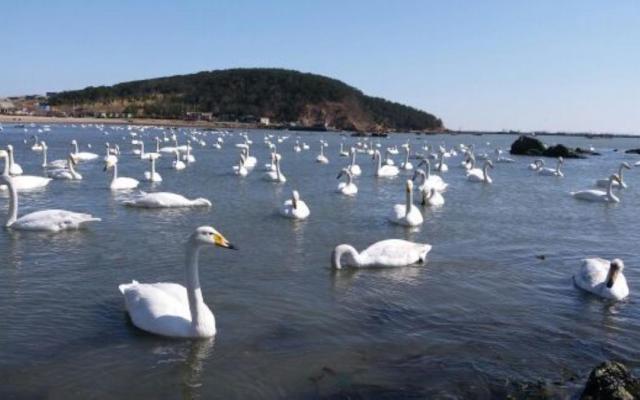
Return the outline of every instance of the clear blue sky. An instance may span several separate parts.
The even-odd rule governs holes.
[[[640,0],[442,1],[205,1],[21,1],[3,2],[0,21],[0,96],[63,90],[154,77],[236,67],[282,67],[331,76],[344,81],[370,94],[405,103],[438,115],[450,128],[640,132]]]

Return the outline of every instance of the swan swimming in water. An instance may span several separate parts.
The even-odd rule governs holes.
[[[418,165],[418,167],[415,171],[412,180],[416,180],[420,176],[422,180],[418,188],[420,191],[427,190],[434,187],[437,191],[442,192],[447,189],[448,185],[440,176],[431,174],[430,163],[428,159],[423,159]],[[423,171],[419,169],[423,165],[425,166],[425,170]]]
[[[406,199],[405,204],[396,204],[393,208],[391,215],[389,216],[389,220],[393,223],[405,226],[417,226],[423,224],[423,217],[420,211],[413,203],[413,184],[411,180],[407,180],[405,190],[406,188]]]
[[[467,177],[468,181],[473,182],[479,182],[491,184],[492,180],[488,173],[488,168],[493,168],[493,164],[490,160],[486,160],[482,170],[478,168],[473,168],[467,172]]]
[[[74,148],[74,156],[77,161],[89,161],[94,160],[98,158],[98,155],[94,153],[88,152],[80,152],[79,150],[77,141],[74,139],[71,143]]]
[[[17,178],[6,175],[0,177],[0,182],[4,182],[10,193],[10,202],[8,216],[4,226],[8,228],[17,230],[55,232],[66,230],[73,230],[83,228],[87,223],[100,221],[100,218],[96,218],[89,214],[73,212],[64,210],[55,209],[43,210],[34,212],[18,217],[18,194],[13,182]]]
[[[405,161],[400,164],[400,168],[403,170],[413,170],[413,164],[409,161],[410,153],[410,149],[408,145],[407,146],[403,146],[405,150],[406,154],[405,155]]]
[[[149,171],[145,171],[144,173],[144,177],[146,181],[153,182],[161,182],[162,178],[160,174],[156,172],[155,165],[155,164],[157,157],[153,156],[152,155],[149,159],[149,160],[151,164],[151,170]]]
[[[573,278],[575,285],[584,290],[603,298],[614,300],[621,300],[625,298],[629,295],[629,290],[625,276],[623,275],[624,265],[623,261],[619,259],[615,259],[611,261],[599,258],[584,259],[580,268]]]
[[[121,203],[126,206],[142,208],[171,208],[194,207],[209,207],[212,205],[210,201],[204,198],[199,198],[191,200],[181,195],[169,192],[159,192],[147,193],[142,191],[138,194],[128,199]]]
[[[281,215],[287,218],[300,220],[305,219],[310,215],[310,211],[308,207],[304,201],[300,200],[299,194],[297,190],[293,190],[291,199],[286,200],[280,210]]]
[[[422,200],[422,206],[442,206],[445,202],[444,198],[441,193],[436,190],[436,189],[432,187],[427,190],[421,190]]]
[[[216,327],[214,315],[204,301],[199,279],[199,253],[202,247],[216,246],[228,249],[236,249],[231,243],[212,227],[204,226],[196,229],[187,242],[186,261],[185,265],[186,273],[186,286],[174,283],[161,283],[141,284],[134,280],[130,283],[118,285],[119,290],[124,297],[126,309],[134,325],[143,330],[157,335],[181,338],[205,338],[214,336],[216,332]]]
[[[186,168],[186,163],[181,160],[180,159],[180,155],[179,151],[176,150],[174,154],[175,154],[175,159],[172,163],[172,165],[173,169],[178,170],[182,170]]]
[[[329,163],[329,162],[328,158],[324,155],[324,148],[326,145],[327,144],[322,141],[320,143],[320,153],[316,158],[316,162],[323,164],[325,164]]]
[[[539,175],[548,176],[550,176],[563,177],[564,175],[560,170],[561,165],[565,162],[564,161],[563,157],[558,157],[558,161],[555,169],[547,168],[540,168],[538,171]]]
[[[416,243],[399,239],[388,239],[374,243],[360,253],[352,246],[348,244],[343,244],[336,246],[331,255],[331,261],[333,269],[342,269],[343,267],[364,268],[372,268],[401,267],[424,263],[426,262],[426,258],[432,247],[430,244]],[[343,266],[342,259],[345,254],[349,257]]]
[[[499,163],[513,163],[516,161],[515,160],[511,158],[505,157],[501,154],[504,152],[500,149],[495,149],[496,158],[496,162]]]
[[[444,162],[444,152],[442,151],[441,150],[438,154],[438,162],[435,169],[439,172],[446,172],[448,171],[448,167]]]
[[[529,164],[528,169],[536,172],[541,170],[544,166],[544,161],[541,159],[536,159],[533,163]]]
[[[338,173],[337,179],[339,179],[343,176],[347,175],[347,182],[341,182],[339,183],[336,191],[344,195],[350,196],[354,196],[358,193],[358,188],[353,181],[353,176],[348,168],[343,168],[339,174]]]
[[[42,141],[41,144],[42,145],[42,149],[43,161],[41,166],[44,168],[52,168],[56,169],[65,168],[67,165],[67,160],[60,159],[49,162],[48,161],[47,159],[48,155],[48,147],[46,144],[46,142]]]
[[[14,176],[22,175],[23,174],[23,170],[21,166],[17,163],[15,162],[14,157],[14,151],[13,146],[9,144],[8,146],[7,144],[8,164],[8,174]]]
[[[612,174],[609,179],[609,184],[606,192],[601,190],[592,189],[569,193],[576,199],[594,202],[617,203],[621,200],[613,193],[613,186],[615,181],[621,182],[619,178],[616,174]]]
[[[118,177],[118,173],[117,164],[118,160],[116,156],[116,158],[111,158],[107,160],[104,167],[104,171],[106,172],[110,169],[113,169],[113,175],[110,185],[110,190],[127,190],[136,188],[139,184],[139,181],[133,178],[125,177]]]
[[[286,178],[282,173],[280,167],[280,157],[275,156],[274,159],[275,167],[275,171],[267,171],[264,176],[264,179],[273,182],[284,183],[286,182]]]
[[[382,165],[381,159],[381,155],[379,150],[375,150],[373,157],[376,163],[376,167],[375,176],[380,177],[393,177],[398,175],[399,171],[398,167],[391,165]]]
[[[16,190],[20,191],[25,190],[36,189],[44,187],[53,179],[39,176],[23,175],[13,176],[12,183]],[[5,176],[10,176],[9,172],[11,163],[11,149],[8,145],[7,151],[3,150],[0,150],[0,158],[4,158],[5,162],[3,174]],[[0,191],[8,190],[8,185],[0,185]]]
[[[621,179],[619,182],[614,180],[613,185],[614,188],[628,188],[623,178],[623,169],[631,169],[630,165],[626,161],[620,164],[617,176]],[[598,179],[596,182],[596,186],[601,187],[608,187],[609,183],[609,179]]]
[[[340,157],[347,157],[349,156],[349,152],[345,151],[344,148],[344,143],[342,142],[341,141],[340,146],[339,153]]]
[[[68,155],[66,168],[55,169],[47,171],[47,176],[53,179],[64,180],[82,180],[82,175],[75,171],[74,167],[77,163],[72,153]]]
[[[350,171],[353,176],[360,176],[361,174],[361,170],[360,166],[356,164],[356,152],[355,148],[351,147],[350,150],[351,158],[351,162],[349,166],[347,167]]]

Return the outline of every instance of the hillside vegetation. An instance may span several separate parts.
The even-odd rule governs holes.
[[[205,117],[221,121],[256,120],[265,116],[275,123],[308,126],[324,125],[336,129],[364,131],[398,130],[402,131],[415,130],[423,131],[443,129],[442,121],[433,115],[411,107],[374,97],[367,96],[360,91],[338,80],[318,75],[282,69],[228,69],[121,83],[111,86],[89,87],[81,90],[67,91],[54,94],[49,98],[49,104],[72,113],[86,112],[121,113],[136,117],[181,119],[201,113],[207,113]]]

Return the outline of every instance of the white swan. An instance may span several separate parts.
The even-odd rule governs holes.
[[[467,171],[473,169],[475,166],[475,157],[472,152],[466,151],[464,160],[461,162],[460,166]]]
[[[196,162],[196,160],[194,156],[191,153],[192,148],[190,139],[187,142],[187,149],[186,153],[183,157],[183,159],[187,164]]]
[[[345,151],[344,148],[344,143],[341,142],[340,144],[340,148],[339,153],[340,157],[347,157],[349,156],[349,152]]]
[[[274,158],[275,167],[275,171],[267,171],[264,176],[264,179],[273,182],[284,183],[286,182],[286,178],[282,173],[280,167],[280,160],[279,156]]]
[[[409,161],[410,153],[410,149],[408,145],[407,146],[403,146],[405,150],[406,153],[404,163],[403,161],[400,165],[400,168],[403,170],[413,170],[413,164]]]
[[[416,180],[418,176],[422,176],[422,181],[418,188],[420,191],[427,190],[433,188],[440,192],[447,190],[448,185],[440,176],[432,174],[431,173],[430,163],[428,159],[423,159],[418,165],[418,166],[414,173],[412,180]],[[423,171],[419,169],[423,165],[425,166],[425,170]]]
[[[57,232],[65,230],[70,230],[83,228],[86,223],[100,221],[100,218],[95,218],[89,214],[72,212],[64,210],[52,209],[33,212],[18,218],[18,194],[13,181],[18,177],[13,177],[6,175],[1,175],[0,181],[4,182],[9,191],[10,197],[10,202],[8,216],[4,226],[8,228],[19,230]]]
[[[393,160],[390,156],[390,154],[392,154],[389,148],[387,148],[385,152],[385,157],[383,163],[385,165],[392,166],[396,165],[395,164]],[[397,150],[396,148],[396,153],[394,154],[397,154]]]
[[[329,162],[328,158],[324,155],[324,148],[326,145],[325,143],[321,141],[320,144],[320,153],[316,158],[316,162],[323,164],[325,164],[329,163]]]
[[[542,168],[538,170],[538,174],[540,175],[547,176],[551,176],[562,177],[565,175],[561,172],[560,168],[564,161],[563,157],[558,157],[558,159],[557,164],[555,169],[547,168]]]
[[[351,158],[351,162],[349,166],[348,167],[350,171],[353,176],[360,176],[361,174],[361,170],[360,166],[356,164],[356,150],[352,147],[351,149],[350,147]]]
[[[375,150],[373,157],[376,163],[376,167],[375,176],[380,177],[393,177],[398,175],[399,171],[398,167],[389,165],[384,165],[383,167],[381,160],[381,156],[379,150]]]
[[[503,151],[500,149],[495,149],[496,158],[496,162],[501,163],[514,163],[515,161],[514,159],[502,156]]]
[[[209,207],[212,205],[210,201],[204,198],[199,198],[191,200],[181,195],[169,192],[160,192],[148,193],[140,191],[141,192],[122,202],[122,204],[126,206],[142,208],[170,208],[193,207]]]
[[[180,159],[180,155],[179,151],[176,150],[175,153],[175,159],[172,163],[172,167],[176,170],[182,170],[186,168],[186,164],[181,160]]]
[[[473,182],[479,182],[491,184],[492,180],[488,173],[488,168],[493,168],[493,164],[490,160],[486,160],[482,169],[476,168],[471,169],[467,173],[467,177],[468,181]]]
[[[112,158],[106,161],[104,168],[105,172],[112,168],[113,170],[113,175],[110,185],[110,190],[127,190],[136,188],[139,184],[139,181],[133,178],[125,177],[119,177],[118,174],[117,164],[118,160],[117,157],[114,159]]]
[[[533,163],[529,164],[528,169],[536,172],[541,170],[544,166],[544,161],[541,159],[536,159]]]
[[[105,144],[105,156],[103,157],[103,161],[108,162],[117,162],[117,156],[115,153],[114,155],[115,149],[112,151],[111,147],[108,141]]]
[[[343,168],[336,178],[339,179],[346,174],[347,178],[347,182],[341,182],[339,183],[336,191],[344,195],[350,196],[354,196],[358,193],[358,188],[353,181],[353,176],[348,168]]]
[[[173,141],[174,145],[175,146],[166,146],[162,147],[159,149],[159,153],[169,154],[173,154],[176,151],[178,151],[177,137],[174,135],[172,135],[171,140]],[[164,141],[168,141],[170,139],[165,137],[164,139],[167,139]]]
[[[614,300],[621,300],[629,295],[629,290],[625,276],[623,275],[624,265],[623,261],[619,259],[615,259],[611,261],[599,258],[589,258],[583,260],[582,265],[573,278],[575,285],[584,290],[603,298]]]
[[[9,170],[8,171],[9,175],[15,176],[23,174],[23,170],[21,166],[17,163],[15,162],[14,157],[14,151],[13,146],[9,144],[8,146],[7,144],[8,162],[8,166]]]
[[[596,189],[579,191],[570,193],[574,198],[587,201],[596,202],[616,203],[620,201],[618,197],[613,194],[613,189],[614,181],[621,182],[617,175],[613,174],[609,179],[609,185],[607,191],[597,190]]]
[[[186,268],[186,286],[174,283],[153,283],[149,284],[139,283],[135,280],[131,283],[118,285],[119,290],[124,297],[126,309],[134,325],[139,328],[153,334],[170,337],[187,338],[202,338],[211,337],[216,334],[216,327],[214,315],[204,301],[199,279],[198,262],[200,248],[207,246],[216,246],[228,249],[236,249],[231,243],[212,227],[203,226],[196,229],[187,242]]]
[[[244,153],[245,157],[245,163],[244,163],[246,168],[251,169],[255,167],[257,163],[257,159],[254,157],[250,155],[250,147],[247,143],[243,144],[241,148]]]
[[[444,162],[444,153],[445,152],[441,151],[439,152],[438,153],[438,162],[435,169],[439,172],[446,172],[448,171],[448,167]]]
[[[23,175],[18,176],[13,176],[12,182],[17,191],[35,189],[45,187],[53,179],[39,176]],[[3,174],[5,176],[9,176],[10,162],[10,151],[0,150],[0,158],[4,158],[5,162]],[[8,190],[8,185],[0,185],[0,191]]]
[[[75,171],[74,167],[77,163],[72,153],[68,155],[67,161],[66,168],[53,169],[47,171],[47,176],[53,179],[64,180],[82,180],[82,175]]]
[[[626,162],[624,162],[620,164],[617,176],[620,178],[620,182],[614,180],[613,185],[614,188],[627,188],[627,186],[623,178],[623,170],[626,169],[631,169],[630,165]],[[596,182],[596,186],[601,187],[608,187],[609,183],[609,179],[598,179]]]
[[[153,156],[148,159],[149,160],[151,164],[151,170],[149,171],[145,171],[144,173],[144,177],[146,181],[155,182],[161,182],[162,178],[160,174],[156,172],[155,166],[155,162],[157,158]]]
[[[333,269],[342,269],[343,267],[364,268],[402,267],[426,262],[426,258],[432,247],[430,244],[417,243],[399,239],[388,239],[372,244],[360,253],[353,247],[347,244],[338,245],[333,251],[331,257],[331,261]],[[342,259],[345,254],[349,257],[343,265]]]
[[[74,156],[77,161],[89,161],[94,160],[98,158],[98,155],[94,153],[88,152],[80,152],[79,150],[77,141],[74,139],[71,143],[74,148]]]
[[[423,224],[423,217],[420,211],[413,203],[413,184],[411,180],[407,180],[406,185],[406,200],[405,204],[396,204],[393,208],[391,215],[389,216],[389,220],[394,223],[405,226],[417,226]]]
[[[436,189],[432,187],[427,190],[421,190],[422,200],[422,206],[442,206],[445,202],[444,198],[441,193],[436,190]]]
[[[233,166],[233,169],[235,174],[243,177],[248,175],[249,171],[248,170],[245,166],[245,155],[241,152],[239,162],[237,166]]]
[[[280,210],[281,215],[287,218],[300,220],[305,219],[310,215],[310,211],[308,207],[304,201],[300,200],[299,194],[297,190],[293,190],[291,199],[286,200]]]

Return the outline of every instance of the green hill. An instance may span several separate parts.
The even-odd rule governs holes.
[[[267,116],[272,123],[288,124],[293,123],[302,126],[324,125],[332,128],[358,131],[407,130],[434,130],[443,129],[442,121],[433,115],[411,107],[374,97],[367,96],[360,91],[338,80],[318,75],[282,69],[261,69],[240,69],[218,70],[122,83],[111,86],[90,87],[80,90],[60,92],[50,96],[49,104],[60,110],[73,114],[127,114],[134,117],[182,119],[207,112],[206,117],[221,121],[253,121]]]

